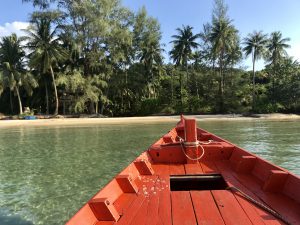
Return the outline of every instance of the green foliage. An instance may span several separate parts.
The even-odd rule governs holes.
[[[160,106],[158,99],[142,99],[140,103],[140,109],[138,113],[140,115],[150,115],[159,112]]]
[[[175,114],[176,112],[174,108],[170,106],[167,106],[161,110],[161,113],[169,115]]]
[[[119,0],[22,0],[26,2],[31,2],[37,10],[30,15],[30,26],[26,31],[26,36],[18,38],[15,34],[1,39],[0,46],[0,110],[6,113],[17,114],[17,107],[22,113],[22,104],[38,110],[41,113],[84,113],[97,113],[115,116],[149,115],[159,113],[171,114],[180,113],[240,113],[257,112],[261,113],[280,112],[300,112],[300,65],[288,57],[286,50],[289,46],[289,38],[283,38],[282,32],[273,32],[269,36],[261,31],[250,33],[240,44],[241,37],[233,22],[228,15],[228,7],[223,0],[215,0],[211,20],[203,26],[202,32],[196,33],[189,24],[176,29],[176,33],[171,37],[173,46],[169,54],[173,63],[165,64],[163,56],[164,46],[161,42],[162,36],[159,21],[149,15],[144,7],[135,13],[123,6]],[[253,64],[250,72],[238,67],[243,57],[243,52],[246,57],[251,55]],[[258,59],[264,59],[268,65],[261,71],[255,71],[255,64]]]
[[[0,68],[2,71],[0,78],[1,78],[0,83],[1,83],[0,92],[1,94],[6,87],[10,91],[14,91],[18,98],[19,112],[21,114],[23,113],[23,109],[21,96],[20,91],[21,91],[20,87],[24,87],[23,88],[29,96],[32,95],[33,88],[36,88],[38,85],[36,81],[32,75],[25,70],[23,61],[25,54],[24,50],[21,44],[22,40],[18,38],[16,34],[11,34],[13,35],[7,37],[3,37],[0,43]],[[12,109],[12,103],[11,106]]]
[[[57,85],[62,87],[65,91],[65,95],[72,99],[72,104],[70,104],[70,111],[72,112],[79,113],[83,112],[87,110],[87,103],[91,102],[92,103],[102,102],[103,104],[108,102],[106,96],[102,94],[102,89],[107,87],[107,83],[103,79],[103,75],[96,75],[84,78],[81,71],[71,71],[67,74],[60,74],[56,80]]]

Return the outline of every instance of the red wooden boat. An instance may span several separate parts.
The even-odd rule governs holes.
[[[68,221],[67,225],[173,225],[246,225],[257,224],[266,225],[289,224],[300,225],[300,178],[283,169],[268,162],[202,129],[196,127],[196,120],[182,118],[178,125],[161,138],[135,160],[93,197]]]

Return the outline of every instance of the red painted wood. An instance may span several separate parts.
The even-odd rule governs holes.
[[[189,191],[173,191],[175,192],[171,192],[172,206],[172,217],[173,225],[197,225],[197,224],[192,203],[191,198]]]
[[[212,161],[204,161],[202,162],[201,160],[201,166],[204,173],[218,173],[219,171],[218,169]]]
[[[183,164],[170,164],[169,167],[169,174],[172,175],[181,175],[185,174],[185,170]]]
[[[195,142],[197,139],[196,122],[196,120],[194,119],[185,119],[185,141],[188,142]]]
[[[182,149],[179,143],[171,145],[169,145],[151,146],[148,152],[152,159],[154,163],[164,163],[168,164],[173,163],[184,163],[186,162],[186,158],[182,151]]]
[[[156,224],[157,225],[164,225],[160,218],[159,219]],[[154,225],[154,224],[153,223],[153,225]]]
[[[98,223],[97,221],[95,225],[114,225],[115,223],[116,222],[104,221],[99,221]]]
[[[282,188],[283,188],[288,177],[288,173],[284,171],[278,170],[271,170],[268,178],[265,182],[263,188],[264,191],[277,192],[281,192]]]
[[[119,215],[123,215],[125,210],[126,210],[137,196],[136,194],[130,193],[125,193],[119,197],[114,203],[114,205],[119,214]]]
[[[158,223],[160,222],[164,225],[172,225],[171,202],[170,185],[169,181],[169,177],[168,175],[166,176],[161,176],[157,179],[159,179],[161,183],[161,185],[159,193],[159,208],[158,212],[159,216],[159,220]]]
[[[187,174],[203,174],[203,171],[201,166],[198,162],[197,164],[186,164],[184,165],[186,173]]]
[[[130,176],[131,175],[119,175],[115,178],[120,187],[124,193],[136,193],[138,192],[138,188],[136,184],[132,179]]]
[[[86,204],[73,216],[71,220],[66,223],[66,225],[79,225],[77,224],[84,225],[91,225],[95,223],[96,223],[97,219],[94,214],[90,208],[88,204]]]
[[[147,217],[148,206],[149,204],[149,199],[146,198],[146,199],[141,206],[140,209],[136,210],[137,212],[130,224],[131,225],[145,225]]]
[[[215,190],[211,191],[217,205],[221,214],[225,224],[229,224],[234,225],[232,224],[241,225],[239,224],[248,225],[252,225],[252,224],[248,217],[237,201],[236,199],[230,191],[226,190]]]
[[[141,207],[137,213],[135,217],[131,223],[131,225],[144,225],[148,224],[149,225],[154,224],[158,221],[159,215],[158,216],[159,202],[159,197],[158,193],[161,191],[161,187],[163,186],[161,182],[161,179],[157,178],[153,183],[153,185],[150,185],[147,191],[146,199]]]
[[[168,143],[164,142],[163,138],[159,139],[155,144],[151,146],[149,151],[143,153],[135,160],[146,160],[151,164],[156,176],[142,176],[135,164],[133,162],[119,174],[122,175],[130,174],[139,189],[138,193],[127,195],[114,179],[92,198],[108,198],[115,208],[117,212],[122,217],[115,223],[104,221],[98,222],[88,204],[79,210],[67,224],[72,225],[116,225],[120,224],[159,225],[196,224],[198,218],[198,224],[221,224],[220,215],[226,225],[233,224],[278,225],[283,223],[251,202],[244,198],[236,192],[227,190],[179,192],[170,192],[169,179],[170,175],[191,174],[212,173],[221,173],[228,184],[238,188],[256,200],[262,202],[278,212],[294,225],[300,225],[300,178],[283,169],[271,164],[260,158],[202,129],[197,129],[197,137],[201,140],[211,140],[215,142],[205,146],[205,156],[200,160],[200,164],[189,165],[185,164],[187,160],[179,144],[177,136],[184,137],[184,119],[180,124],[169,132],[170,137],[165,138]],[[278,189],[278,193],[269,193],[279,184],[283,184],[281,173],[286,174],[286,182]],[[279,176],[276,174],[275,178],[269,176],[271,170],[280,171]],[[268,187],[267,192],[263,190],[264,185]],[[159,162],[164,164],[154,164]],[[192,137],[195,135],[187,135]]]
[[[135,165],[141,175],[153,175],[154,172],[149,161],[145,160],[138,160],[134,162]]]
[[[125,209],[123,215],[116,224],[121,225],[128,225],[130,224],[137,213],[139,209],[140,209],[146,199],[147,198],[143,195],[139,195],[126,210]]]
[[[299,178],[290,174],[288,177],[282,192],[286,195],[293,199],[299,203],[300,203],[300,185]]]
[[[253,224],[278,225],[282,223],[272,215],[262,209],[254,204],[245,199],[235,192],[234,195],[250,219]],[[219,162],[215,162],[215,164],[219,169],[221,171],[224,178],[230,185],[235,187],[241,190],[249,196],[257,201],[261,203],[263,203],[255,194],[250,191],[233,176],[233,172],[229,166],[229,165],[228,161],[227,164],[223,161],[217,161]]]
[[[300,224],[300,204],[286,196],[280,193],[274,193],[266,192],[262,190],[263,183],[257,178],[253,176],[245,174],[240,174],[232,173],[233,176],[241,183],[245,186],[258,197],[267,205],[268,205],[286,218],[290,223],[295,224]]]
[[[114,179],[106,185],[101,191],[96,194],[93,198],[108,198],[109,202],[113,202],[112,203],[123,194],[123,192],[121,188],[117,182],[116,179]]]
[[[154,186],[153,190],[150,190],[149,202],[148,207],[146,220],[145,225],[150,225],[158,223],[160,221],[159,216],[159,200],[160,192],[163,190],[161,189],[164,185],[165,187],[165,184],[162,184],[160,179],[158,178],[156,181],[155,188]]]
[[[157,176],[141,176],[141,184],[137,196],[127,209],[124,210],[123,215],[116,224],[119,225],[127,225],[131,224],[134,220],[135,217],[138,216],[136,219],[140,217],[139,213],[143,212],[144,209],[148,203],[148,190],[149,190],[154,186],[157,179]]]
[[[236,164],[235,169],[237,172],[246,173],[250,173],[253,169],[255,165],[257,158],[253,156],[242,156],[238,163]]]
[[[153,169],[155,174],[160,175],[169,175],[169,165],[167,164],[153,164],[152,167]]]
[[[195,213],[197,219],[198,225],[208,225],[206,224],[213,225],[225,225],[225,224],[220,213],[218,208],[210,191],[190,191],[191,195]]]
[[[240,175],[235,177],[246,186],[268,205],[286,218],[290,223],[295,224],[300,224],[300,204],[286,196],[282,195],[284,194],[276,193],[264,192],[261,187],[262,187],[262,183],[261,185],[256,179],[256,181],[250,176],[244,175]]]
[[[113,221],[117,222],[120,217],[120,216],[113,204],[106,199],[108,198],[95,198],[91,200],[90,200],[88,204],[96,217],[99,221]]]

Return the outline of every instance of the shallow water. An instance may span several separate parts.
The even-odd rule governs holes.
[[[36,127],[0,128],[0,225],[64,224],[86,201],[123,168],[134,159],[152,143],[174,126],[174,123],[162,123],[158,124],[104,125],[73,127]],[[293,172],[300,176],[300,120],[290,121],[255,121],[200,122],[200,126],[205,129],[216,134]]]

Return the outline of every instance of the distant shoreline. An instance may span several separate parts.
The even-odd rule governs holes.
[[[175,116],[156,116],[134,117],[125,117],[103,118],[62,118],[48,119],[26,120],[0,120],[0,128],[11,127],[16,127],[23,126],[21,127],[34,126],[77,126],[86,125],[109,124],[128,124],[149,123],[172,122],[177,123],[181,117],[178,115]],[[272,114],[256,114],[251,116],[244,116],[239,114],[209,115],[189,115],[185,116],[195,118],[199,121],[230,121],[263,120],[295,120],[300,119],[300,115],[292,114],[283,114],[276,113]]]

